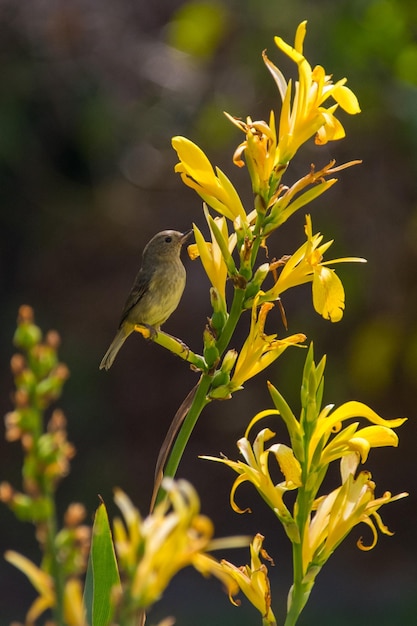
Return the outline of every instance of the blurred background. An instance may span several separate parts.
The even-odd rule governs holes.
[[[400,449],[373,450],[366,465],[377,484],[377,493],[410,491],[410,497],[382,509],[383,520],[396,535],[381,536],[375,549],[366,554],[355,547],[362,532],[369,543],[368,528],[356,528],[321,573],[299,625],[412,625],[417,623],[416,453],[415,402],[417,383],[417,5],[414,0],[291,0],[205,1],[147,0],[34,0],[30,3],[0,0],[0,300],[0,414],[10,411],[12,338],[19,304],[32,304],[42,330],[57,329],[62,337],[61,358],[72,371],[59,404],[67,414],[69,437],[78,450],[70,474],[57,491],[61,511],[73,500],[85,502],[91,517],[101,494],[113,515],[112,488],[124,488],[143,513],[147,513],[157,452],[175,411],[196,380],[196,375],[169,353],[135,335],[127,341],[110,372],[98,371],[98,365],[113,336],[124,302],[138,268],[143,247],[152,235],[165,228],[189,229],[194,221],[206,232],[200,200],[173,172],[176,159],[169,138],[180,133],[198,143],[234,182],[250,210],[251,200],[247,171],[235,168],[230,157],[244,136],[222,116],[224,110],[236,116],[268,119],[270,109],[280,110],[277,90],[260,57],[263,49],[288,77],[295,70],[273,44],[274,34],[292,43],[298,22],[308,19],[305,52],[312,65],[322,64],[335,80],[347,76],[364,112],[355,118],[341,114],[348,138],[317,149],[311,141],[293,161],[284,181],[289,185],[315,165],[361,158],[364,164],[341,172],[340,182],[311,206],[314,231],[336,239],[329,256],[366,256],[368,264],[337,266],[346,288],[346,313],[340,324],[330,325],[314,313],[308,285],[284,298],[290,333],[303,331],[315,342],[316,358],[328,354],[325,402],[338,404],[351,398],[365,402],[385,417],[408,416],[409,420],[400,430]],[[281,618],[290,581],[290,555],[286,537],[270,512],[249,487],[238,495],[240,505],[252,507],[254,513],[238,516],[229,509],[228,495],[234,476],[228,468],[196,459],[199,453],[239,456],[235,444],[254,413],[271,405],[264,380],[271,379],[298,413],[300,380],[305,351],[287,351],[265,375],[251,381],[231,401],[209,405],[194,432],[178,475],[190,479],[200,492],[203,511],[213,518],[217,536],[260,532],[266,535],[265,547],[276,563],[272,572],[274,609]],[[178,577],[148,618],[151,624],[170,614],[183,626],[218,624],[248,626],[260,619],[244,598],[240,608],[232,607],[217,582],[202,580],[194,571],[185,571]],[[199,352],[206,316],[210,314],[208,282],[199,263],[184,257],[189,276],[184,298],[164,328]],[[23,619],[34,593],[24,576],[0,559],[0,625]],[[31,525],[18,523],[3,505],[0,511],[0,549],[12,548],[39,560]],[[302,211],[268,241],[273,257],[290,253],[304,241]],[[0,478],[20,487],[20,446],[1,440]],[[285,333],[277,308],[269,315],[267,332]],[[225,555],[238,565],[247,562],[246,550]],[[245,318],[235,340],[238,349],[248,328]],[[285,441],[284,426],[274,423],[281,440]]]

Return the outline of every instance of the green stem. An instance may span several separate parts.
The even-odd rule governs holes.
[[[175,475],[187,444],[192,432],[203,409],[210,401],[207,396],[212,380],[212,376],[203,373],[198,386],[193,401],[186,417],[176,439],[166,464],[164,472],[164,476],[175,477]],[[157,500],[160,500],[160,490]]]
[[[62,564],[60,561],[56,545],[57,525],[56,505],[55,500],[54,484],[46,474],[42,473],[43,461],[38,455],[39,449],[39,440],[43,433],[44,416],[40,406],[36,406],[35,400],[37,419],[33,426],[34,445],[33,449],[36,456],[34,460],[39,472],[38,483],[40,493],[43,498],[48,501],[48,513],[43,522],[45,530],[45,540],[43,545],[44,559],[48,565],[45,569],[51,576],[54,582],[55,598],[55,605],[51,608],[56,626],[65,626],[64,613],[64,574]],[[25,461],[28,462],[28,456]]]
[[[305,539],[305,530],[309,522],[309,516],[314,498],[312,493],[301,486],[298,492],[297,501],[295,508],[297,510],[296,521],[300,534],[300,541],[292,543],[293,555],[293,584],[290,591],[290,595],[288,605],[288,612],[284,626],[294,626],[307,602],[315,581],[315,578],[318,573],[319,569],[314,574],[312,573],[306,578],[306,565],[303,560],[303,546]]]
[[[154,335],[147,327],[138,324],[135,328],[136,332],[140,333],[144,337],[163,347],[182,359],[190,363],[198,369],[204,371],[208,368],[203,357],[191,351],[189,347],[185,345],[182,341],[162,331],[154,331]]]
[[[310,584],[303,583],[302,568],[302,543],[293,543],[293,567],[294,581],[290,591],[288,606],[288,611],[284,625],[285,626],[294,626],[296,623],[308,599],[313,584]]]
[[[295,626],[299,617],[307,602],[315,582],[315,579],[319,571],[319,567],[315,574],[308,577],[308,580],[303,580],[302,576],[300,576],[300,569],[299,565],[302,564],[302,557],[301,553],[302,549],[302,544],[293,544],[294,581],[290,591],[289,601],[288,603],[289,607],[284,626]]]
[[[164,476],[175,477],[180,462],[192,432],[204,408],[210,401],[208,394],[213,379],[212,375],[204,372],[201,377],[189,410],[181,426],[170,453],[163,472]],[[242,308],[246,290],[237,288],[236,287],[230,313],[221,335],[217,342],[217,346],[220,355],[224,352],[228,345],[233,334],[243,309]],[[164,490],[159,488],[156,498],[155,503],[157,503],[164,497]],[[162,333],[158,333],[156,337],[167,339]]]
[[[49,498],[51,505],[51,511],[49,517],[45,522],[46,528],[45,551],[45,557],[50,566],[50,574],[54,580],[55,598],[55,604],[52,610],[56,626],[64,626],[64,579],[62,565],[57,554],[56,541],[57,530],[55,506],[53,495],[49,494],[45,494]]]
[[[243,289],[236,288],[229,316],[216,345],[220,355],[225,351],[229,344],[243,310],[243,304],[245,297],[245,290]]]

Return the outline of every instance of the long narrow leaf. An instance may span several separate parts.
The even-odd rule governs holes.
[[[114,608],[112,600],[114,596],[114,587],[121,585],[107,512],[103,501],[97,509],[93,527],[92,540],[84,593],[84,601],[87,611],[87,622],[92,626],[108,626],[112,619]]]

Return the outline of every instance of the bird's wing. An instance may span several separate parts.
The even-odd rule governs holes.
[[[135,279],[134,283],[124,306],[121,316],[119,327],[123,324],[132,308],[136,305],[148,290],[149,280],[145,278],[141,269]]]

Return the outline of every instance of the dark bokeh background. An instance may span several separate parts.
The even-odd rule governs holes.
[[[382,510],[383,519],[396,535],[382,538],[371,553],[359,552],[354,545],[363,529],[356,529],[322,572],[300,624],[411,625],[417,623],[415,402],[417,373],[417,150],[417,6],[414,0],[330,0],[181,2],[174,0],[91,0],[19,2],[0,0],[0,180],[1,414],[10,409],[11,378],[8,367],[18,305],[31,304],[43,329],[57,328],[63,336],[61,355],[72,371],[60,404],[68,416],[70,438],[79,450],[70,474],[58,491],[60,509],[73,500],[83,500],[92,516],[100,492],[113,512],[110,495],[115,484],[125,489],[143,512],[147,511],[157,450],[177,407],[196,380],[196,375],[171,355],[135,336],[129,339],[109,373],[99,372],[98,364],[113,335],[120,311],[137,269],[141,248],[154,233],[165,228],[188,229],[194,220],[205,229],[199,199],[172,173],[176,159],[169,142],[172,135],[184,134],[202,146],[212,160],[228,173],[251,207],[247,173],[232,166],[231,155],[242,137],[221,113],[265,119],[271,107],[278,108],[278,95],[260,57],[263,48],[285,72],[294,70],[273,45],[275,33],[292,42],[297,23],[309,19],[305,50],[312,64],[321,63],[337,79],[346,75],[364,110],[360,116],[343,118],[349,138],[317,150],[312,144],[303,149],[290,168],[286,182],[290,183],[306,172],[313,161],[319,167],[334,157],[340,162],[361,157],[364,165],[340,173],[340,183],[311,207],[314,230],[336,239],[330,256],[358,255],[368,258],[367,266],[338,266],[348,294],[344,321],[334,326],[314,314],[308,288],[301,288],[284,300],[291,332],[304,331],[314,340],[317,356],[328,353],[325,402],[361,399],[386,417],[407,415],[410,421],[400,429],[400,448],[373,451],[367,464],[381,492],[409,490],[411,496]],[[275,612],[281,617],[290,578],[290,553],[282,529],[250,488],[241,491],[240,501],[253,507],[253,515],[237,516],[230,511],[227,497],[234,476],[225,468],[197,460],[198,453],[237,455],[235,443],[253,413],[270,405],[263,376],[259,376],[231,401],[209,406],[197,427],[178,474],[192,480],[203,499],[203,509],[216,523],[217,535],[262,531],[276,566],[272,574]],[[231,606],[216,582],[200,580],[192,571],[181,573],[151,616],[151,623],[170,613],[184,626],[211,624],[259,624],[259,617],[245,601],[240,609]],[[186,261],[189,279],[181,305],[165,327],[199,352],[205,317],[209,314],[208,283],[198,262]],[[22,575],[0,561],[0,624],[23,618],[33,593]],[[267,374],[296,408],[304,350],[288,351]],[[0,513],[0,549],[12,548],[38,558],[31,526],[18,523],[3,506]],[[302,213],[270,239],[275,257],[292,251],[304,240]],[[1,442],[0,476],[19,485],[20,446]],[[269,330],[281,327],[279,313],[271,313]],[[244,563],[248,555],[243,552],[228,555],[233,562]]]

